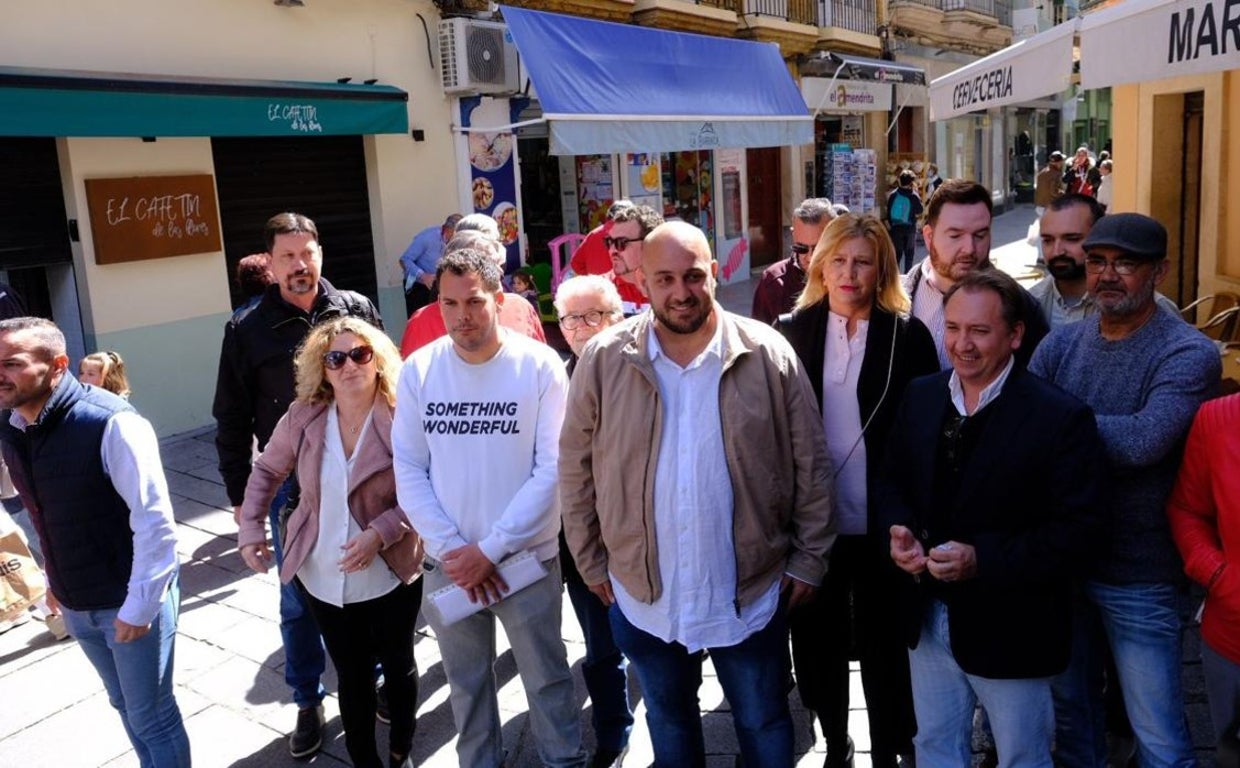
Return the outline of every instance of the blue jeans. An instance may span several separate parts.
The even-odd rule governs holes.
[[[737,645],[708,649],[718,677],[731,708],[744,764],[750,768],[790,768],[794,762],[794,731],[787,700],[787,687],[790,671],[787,626],[782,603],[766,626]],[[691,653],[681,644],[665,642],[633,626],[615,604],[609,610],[615,641],[634,666],[647,708],[647,720],[657,768],[700,768],[705,765],[705,751],[698,695],[702,677],[703,652]]]
[[[158,613],[147,634],[136,640],[125,643],[116,643],[114,622],[119,609],[79,611],[61,607],[66,626],[102,679],[110,703],[118,712],[142,768],[188,768],[191,764],[190,746],[173,690],[174,646],[179,608],[179,581],[174,577]]]
[[[1086,596],[1097,609],[1117,668],[1126,711],[1131,722],[1138,746],[1138,763],[1143,766],[1192,766],[1196,764],[1186,723],[1181,676],[1181,616],[1183,596],[1175,585],[1166,583],[1115,585],[1092,581],[1085,585]]]
[[[1106,710],[1104,705],[1105,669],[1104,634],[1096,608],[1081,593],[1074,598],[1071,654],[1068,669],[1051,679],[1056,724],[1054,758],[1059,768],[1104,768],[1106,761]]]
[[[280,627],[286,659],[285,668],[285,681],[292,688],[294,702],[299,709],[319,706],[327,692],[320,681],[326,665],[326,654],[318,627],[294,583],[280,584]],[[279,515],[296,481],[291,476],[280,488],[272,502],[269,513],[271,536],[278,571],[283,562],[283,550],[279,532]]]
[[[570,602],[583,633],[586,649],[582,670],[585,685],[591,702],[592,720],[598,750],[622,751],[627,745],[634,719],[628,697],[627,680],[627,662],[617,645],[613,636],[607,607],[584,584],[571,558],[562,547],[560,561]]]
[[[918,646],[909,652],[914,705],[918,727],[914,742],[918,768],[958,768],[972,763],[971,739],[974,707],[979,701],[988,715],[995,742],[1000,768],[1032,766],[1052,768],[1051,751],[1054,718],[1049,678],[1013,679],[992,679],[964,673],[951,652],[947,606],[935,600],[927,609]]]

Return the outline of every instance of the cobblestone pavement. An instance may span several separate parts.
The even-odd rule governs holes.
[[[189,730],[195,764],[201,768],[311,765],[328,767],[348,764],[334,696],[327,699],[328,737],[321,753],[308,762],[290,759],[284,738],[296,715],[283,679],[275,576],[249,573],[236,550],[236,530],[217,471],[211,432],[201,432],[164,441],[163,456],[177,518],[183,601],[175,658],[177,696]],[[0,635],[0,765],[27,768],[128,768],[138,763],[97,677],[72,640],[57,642],[34,620]],[[447,688],[433,635],[422,626],[415,641],[420,677],[420,703],[413,758],[421,766],[455,766],[454,737]],[[524,693],[501,632],[498,676],[509,768],[539,766],[525,711]],[[700,697],[711,768],[733,768],[738,749],[727,705],[708,665]],[[1210,763],[1209,730],[1198,650],[1198,634],[1194,628],[1185,642],[1185,676],[1189,699],[1188,714],[1200,757]],[[996,219],[996,259],[1013,272],[1033,261],[1032,250],[1017,244],[1033,216],[1032,208],[1022,208]],[[797,727],[798,766],[821,766],[825,746],[794,694],[790,698]],[[851,675],[851,727],[858,753],[857,768],[869,768],[869,743],[859,674]],[[580,700],[586,702],[578,671],[585,647],[566,601],[563,635],[577,676]],[[647,766],[653,758],[640,704],[627,766]],[[733,310],[748,312],[752,281],[721,288],[721,302]],[[587,745],[593,745],[587,701],[580,712]],[[380,744],[386,741],[386,727],[379,725]],[[336,684],[329,670],[327,684],[333,690]]]

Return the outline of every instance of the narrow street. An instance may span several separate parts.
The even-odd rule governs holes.
[[[175,437],[163,443],[163,459],[175,506],[181,558],[182,609],[176,652],[177,699],[185,716],[197,766],[201,768],[348,764],[334,696],[327,699],[328,738],[320,755],[307,762],[290,759],[284,738],[297,716],[283,680],[275,575],[255,575],[244,566],[236,548],[236,529],[216,467],[217,458],[210,430]],[[72,640],[57,642],[35,620],[0,635],[0,764],[28,768],[137,767],[137,760],[95,674]],[[434,637],[423,627],[414,643],[421,673],[419,714],[413,754],[416,765],[455,766],[454,736],[447,689]],[[531,768],[540,764],[526,718],[524,693],[501,633],[498,675],[509,768]],[[709,668],[700,696],[710,768],[733,768],[738,748],[726,702]],[[1213,762],[1199,652],[1199,632],[1194,626],[1183,644],[1188,717],[1203,765]],[[1019,276],[1029,272],[1035,253],[1023,242],[1034,211],[1027,205],[996,218],[993,258],[1006,270]],[[824,744],[794,692],[790,697],[797,729],[798,766],[821,766]],[[869,744],[859,672],[851,676],[851,733],[857,745],[857,768],[869,768]],[[563,634],[577,676],[580,699],[586,701],[578,670],[585,646],[565,598]],[[626,766],[647,766],[653,758],[641,705]],[[754,280],[723,287],[719,298],[726,307],[747,314]],[[593,746],[587,702],[580,712],[587,745]],[[381,743],[386,739],[386,726],[379,725]],[[327,687],[335,688],[329,671]]]

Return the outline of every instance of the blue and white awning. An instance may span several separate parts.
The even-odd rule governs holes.
[[[801,145],[813,142],[812,119],[776,45],[674,32],[502,6],[503,16],[536,90],[550,134],[551,153],[559,155]]]

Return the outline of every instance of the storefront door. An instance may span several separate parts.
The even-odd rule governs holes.
[[[0,269],[6,273],[7,281],[23,299],[30,314],[49,318],[55,317],[47,270],[50,267],[71,271],[72,255],[55,138],[5,138],[0,140],[0,166],[5,170],[0,175]]]
[[[781,195],[780,154],[779,148],[748,149],[746,153],[748,192],[749,245],[751,269],[768,265],[782,258]]]

